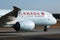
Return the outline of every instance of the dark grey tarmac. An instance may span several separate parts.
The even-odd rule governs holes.
[[[46,40],[44,39],[49,40],[60,40],[60,29],[48,29],[48,31],[44,32],[43,29],[35,29],[31,32],[17,32],[14,30],[0,30],[0,40]]]

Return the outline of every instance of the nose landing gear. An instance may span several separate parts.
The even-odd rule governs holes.
[[[46,33],[47,29],[47,26],[44,26],[44,30]]]

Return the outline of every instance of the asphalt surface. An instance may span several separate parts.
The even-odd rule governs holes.
[[[48,31],[44,32],[43,29],[34,29],[33,31],[29,32],[17,32],[14,30],[0,30],[0,40],[46,40],[44,39],[49,40],[60,40],[60,29],[48,29]]]

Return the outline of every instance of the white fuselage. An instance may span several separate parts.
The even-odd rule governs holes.
[[[47,25],[45,26],[55,24],[57,22],[55,18],[53,17],[51,13],[46,12],[42,11],[20,11],[22,12],[18,12],[19,18],[18,16],[19,21],[27,20],[32,21],[34,22],[36,26],[39,26],[42,25],[44,26]]]
[[[53,14],[43,11],[30,11],[26,10],[28,11],[23,10],[20,12],[18,12],[18,17],[14,20],[6,23],[6,25],[10,27],[10,25],[13,26],[11,25],[17,23],[15,22],[20,22],[25,20],[28,21],[26,20],[30,21],[33,21],[34,22],[36,26],[40,26],[41,25],[46,26],[51,25],[56,23],[58,21],[51,15]],[[0,10],[0,17],[11,11],[12,10],[2,10],[2,13]],[[4,14],[3,15],[3,13],[4,13]],[[6,27],[6,26],[5,25],[5,27]]]

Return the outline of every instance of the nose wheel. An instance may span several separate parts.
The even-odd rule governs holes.
[[[46,33],[47,29],[47,26],[44,26],[44,30]]]

